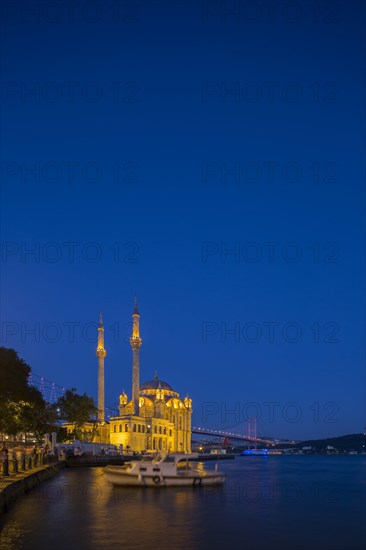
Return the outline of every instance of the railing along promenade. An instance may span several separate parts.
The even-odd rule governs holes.
[[[9,452],[8,457],[0,460],[0,477],[7,477],[13,474],[21,473],[29,471],[57,462],[58,460],[57,456],[43,453],[28,455],[24,453],[14,453]]]

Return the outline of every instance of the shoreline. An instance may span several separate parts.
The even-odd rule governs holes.
[[[9,478],[2,477],[0,481],[0,517],[4,516],[11,505],[21,496],[28,493],[33,488],[39,485],[44,481],[50,479],[59,473],[61,469],[65,467],[65,463],[62,461],[61,461],[44,466],[42,466],[32,471],[25,472],[21,474],[17,474],[17,477],[10,476]]]

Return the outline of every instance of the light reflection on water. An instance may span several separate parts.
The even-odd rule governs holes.
[[[0,548],[5,550],[71,549],[78,548],[94,550],[101,548],[112,550],[123,547],[129,550],[157,547],[189,550],[239,548],[274,550],[327,550],[359,550],[364,547],[365,481],[364,472],[366,457],[357,456],[343,457],[339,456],[275,457],[239,457],[234,461],[223,461],[219,467],[228,475],[225,487],[199,488],[115,488],[106,481],[101,468],[64,470],[55,478],[46,482],[19,500],[4,517],[1,524]]]

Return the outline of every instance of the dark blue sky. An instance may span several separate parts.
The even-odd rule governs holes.
[[[364,275],[364,73],[364,2],[277,2],[271,12],[267,2],[106,2],[64,4],[56,2],[4,3],[2,18],[2,173],[1,344],[18,350],[36,373],[58,384],[96,395],[95,329],[87,324],[96,322],[102,308],[106,329],[106,402],[115,405],[123,388],[131,393],[131,351],[127,340],[134,293],[138,293],[141,315],[141,381],[152,378],[155,370],[184,396],[187,391],[193,399],[195,425],[208,425],[223,429],[258,414],[258,433],[297,438],[360,432],[364,425]],[[270,418],[270,403],[277,403]]]

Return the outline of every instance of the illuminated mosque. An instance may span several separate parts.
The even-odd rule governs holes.
[[[98,329],[98,344],[96,352],[98,359],[98,419],[100,424],[99,435],[95,440],[106,442],[134,451],[156,452],[161,451],[191,453],[191,429],[192,401],[188,396],[181,400],[179,394],[167,383],[159,379],[156,371],[154,378],[140,385],[140,348],[142,344],[139,325],[140,317],[136,297],[132,318],[132,334],[130,338],[130,343],[132,350],[132,393],[130,401],[123,391],[119,398],[119,415],[110,418],[108,424],[105,420],[104,363],[107,352],[104,346],[104,328],[101,314]]]

